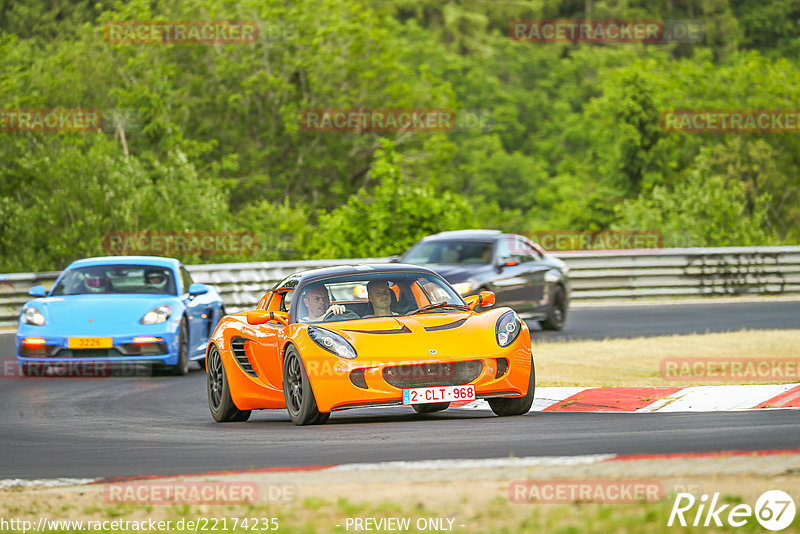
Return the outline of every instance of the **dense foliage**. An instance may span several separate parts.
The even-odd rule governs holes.
[[[4,109],[89,108],[103,110],[103,132],[63,133],[0,131],[0,271],[57,270],[76,257],[103,253],[103,236],[110,231],[246,231],[260,234],[261,249],[255,254],[184,257],[191,262],[390,255],[399,253],[420,236],[443,230],[478,226],[512,231],[633,229],[663,231],[667,245],[701,246],[797,243],[800,232],[800,135],[788,133],[715,134],[667,133],[658,126],[661,112],[672,109],[796,109],[800,98],[800,4],[795,0],[646,0],[485,2],[461,0],[243,0],[132,1],[0,0],[0,106]],[[704,38],[698,44],[533,44],[509,39],[509,22],[545,18],[616,19],[691,19],[703,22]],[[358,133],[305,131],[299,124],[303,109],[442,108],[482,119],[445,132]],[[255,20],[262,30],[253,44],[114,44],[102,38],[106,21],[161,20]]]

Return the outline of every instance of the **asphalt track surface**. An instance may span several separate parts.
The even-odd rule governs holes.
[[[560,456],[605,453],[642,454],[796,448],[800,440],[797,410],[763,410],[742,412],[622,414],[618,413],[533,412],[523,417],[497,418],[489,412],[453,410],[423,416],[403,407],[352,410],[333,414],[326,426],[294,427],[284,409],[255,412],[248,423],[216,424],[210,417],[206,402],[205,373],[195,368],[188,376],[91,379],[0,379],[0,479],[80,478],[197,473],[211,471],[407,460],[495,458],[513,456]],[[614,337],[605,332],[625,336],[767,328],[800,328],[800,302],[775,301],[760,303],[701,304],[573,310],[565,332],[556,337]],[[13,336],[0,335],[0,356],[13,355]]]
[[[745,329],[759,330],[766,329],[800,329],[800,300],[735,301],[721,300],[704,303],[672,303],[582,308],[569,310],[565,329],[560,332],[546,332],[539,330],[535,323],[530,323],[534,340],[566,340],[595,339],[701,333],[727,332]]]

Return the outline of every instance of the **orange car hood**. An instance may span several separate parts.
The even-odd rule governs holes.
[[[356,361],[372,358],[383,360],[431,359],[461,357],[466,358],[497,353],[499,348],[495,336],[496,319],[509,308],[504,308],[477,314],[467,312],[440,314],[436,313],[417,315],[409,317],[403,316],[347,321],[339,323],[328,323],[320,326],[338,333],[347,339],[356,349],[359,356]]]

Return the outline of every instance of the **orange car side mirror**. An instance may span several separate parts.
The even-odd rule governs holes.
[[[485,307],[489,307],[495,305],[495,294],[491,291],[482,291],[477,295],[473,295],[465,298],[465,301],[469,308],[473,310],[478,306]]]
[[[270,313],[263,310],[251,310],[246,313],[246,317],[248,324],[253,325],[258,325],[267,323],[270,319]]]
[[[265,324],[271,321],[276,321],[280,323],[284,326],[288,326],[288,322],[289,316],[288,312],[279,311],[269,312],[262,310],[251,310],[246,313],[246,318],[249,325],[258,325]]]
[[[271,316],[270,320],[274,320],[280,323],[284,326],[288,326],[289,322],[289,312],[283,311],[273,311],[275,312],[270,312]]]

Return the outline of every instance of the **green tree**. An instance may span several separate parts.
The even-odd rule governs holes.
[[[376,150],[371,175],[377,184],[372,192],[362,189],[342,206],[319,216],[317,233],[312,240],[307,255],[315,258],[346,257],[351,258],[384,256],[401,253],[425,235],[471,226],[473,217],[471,206],[462,196],[447,192],[438,195],[431,187],[405,183],[402,174],[402,157],[389,139],[382,139],[380,149]]]
[[[666,246],[743,246],[775,243],[768,227],[769,194],[762,194],[754,198],[748,198],[744,184],[735,178],[730,179],[714,172],[713,149],[709,147],[701,150],[692,169],[688,171],[684,181],[671,188],[657,185],[646,195],[632,201],[625,201],[618,209],[623,219],[615,228],[647,231],[654,230],[661,231]]]

